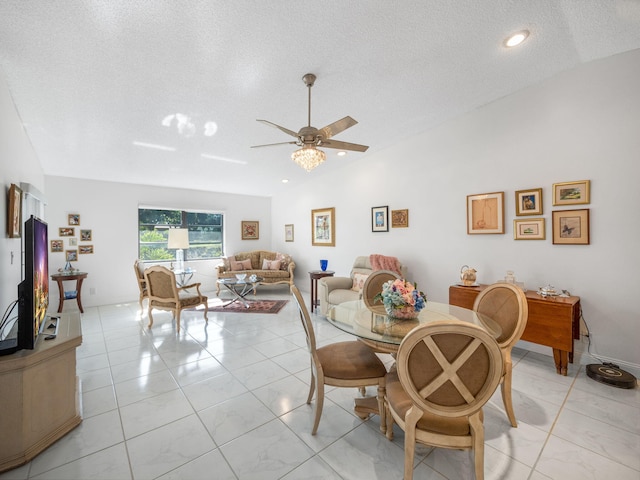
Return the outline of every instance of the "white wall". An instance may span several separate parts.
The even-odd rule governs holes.
[[[107,182],[80,180],[71,178],[47,176],[45,182],[49,205],[48,211],[49,239],[59,239],[58,228],[67,226],[67,218],[70,213],[80,214],[81,226],[76,228],[75,237],[79,239],[79,228],[92,230],[94,254],[80,255],[73,266],[89,274],[82,287],[82,306],[104,305],[137,300],[138,289],[133,270],[133,263],[138,257],[137,243],[138,233],[138,205],[176,208],[188,210],[216,210],[225,214],[226,233],[225,246],[227,252],[270,248],[272,234],[270,226],[271,198],[144,186]],[[215,287],[215,267],[220,260],[186,261],[185,266],[197,269],[193,281],[201,281],[203,290],[212,291]],[[256,220],[260,222],[259,240],[241,240],[240,229],[242,220]],[[64,253],[49,253],[49,267],[52,272],[65,265]],[[58,308],[58,289],[55,283],[50,286],[52,308]],[[64,248],[68,249],[68,239],[64,238]]]
[[[4,232],[0,237],[0,303],[0,309],[2,314],[9,304],[17,298],[17,286],[22,278],[21,255],[21,239],[8,238],[6,231],[7,217],[7,203],[8,191],[11,184],[29,183],[42,191],[44,183],[44,177],[42,169],[23,127],[22,122],[15,108],[11,94],[5,81],[4,74],[0,70],[0,178],[3,188],[3,193],[0,197],[0,223]],[[12,314],[18,314],[16,309]]]
[[[333,159],[329,161],[349,163],[338,178],[323,176],[321,166],[313,175],[312,189],[306,184],[273,200],[274,249],[290,250],[298,265],[296,280],[303,287],[309,283],[307,271],[318,268],[320,258],[328,258],[329,268],[346,275],[355,256],[376,253],[396,256],[408,266],[408,277],[418,283],[432,301],[447,302],[449,285],[457,281],[461,265],[475,266],[481,283],[490,283],[503,278],[509,268],[532,290],[550,283],[581,297],[584,318],[591,331],[592,352],[636,370],[640,364],[640,315],[633,299],[640,290],[640,276],[635,273],[640,265],[639,243],[640,168],[640,49],[568,71],[537,86],[502,99],[384,151],[375,152],[361,160]],[[552,245],[551,220],[552,204],[552,183],[591,179],[591,204],[574,208],[589,208],[591,223],[591,244],[587,246]],[[498,191],[505,191],[505,235],[466,235],[466,195]],[[513,222],[515,215],[515,190],[543,187],[543,203],[547,232],[545,241],[514,241]],[[327,207],[336,208],[336,247],[311,247],[310,210]],[[409,228],[380,233],[371,233],[371,207],[385,205],[392,209],[409,209]],[[295,242],[284,243],[284,224],[294,223]]]

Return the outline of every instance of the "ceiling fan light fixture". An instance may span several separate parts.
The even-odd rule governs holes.
[[[308,172],[309,172],[317,167],[326,160],[326,156],[324,152],[312,146],[306,146],[293,152],[291,157],[293,161]]]

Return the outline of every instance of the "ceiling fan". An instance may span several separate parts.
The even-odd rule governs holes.
[[[301,77],[308,89],[308,124],[297,132],[291,130],[266,120],[256,120],[263,123],[274,127],[295,138],[295,141],[253,146],[251,148],[289,144],[295,144],[302,148],[292,153],[292,159],[309,172],[325,160],[326,155],[316,147],[322,147],[353,151],[364,152],[369,148],[368,146],[333,140],[332,137],[357,124],[356,120],[347,116],[320,129],[311,126],[311,88],[317,78],[314,74],[308,73]]]

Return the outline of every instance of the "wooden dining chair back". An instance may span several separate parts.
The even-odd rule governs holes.
[[[370,274],[364,282],[362,290],[362,299],[366,307],[372,310],[384,310],[381,302],[377,302],[374,300],[376,295],[382,292],[383,284],[390,280],[395,280],[401,277],[395,272],[388,270],[378,270]]]
[[[401,342],[397,356],[397,372],[387,374],[387,388],[385,406],[387,410],[387,437],[391,438],[394,421],[405,431],[405,451],[404,480],[412,478],[415,446],[416,442],[431,446],[458,449],[472,449],[476,479],[482,480],[484,470],[484,432],[482,408],[490,398],[499,384],[502,370],[502,356],[496,340],[484,329],[472,324],[455,320],[431,322],[415,328]]]
[[[144,276],[144,264],[137,259],[134,263],[134,270],[139,289],[139,300],[140,308],[143,309],[143,300],[147,297],[147,293],[146,282]]]
[[[322,412],[324,400],[324,385],[340,387],[355,387],[359,389],[368,386],[377,386],[377,401],[382,423],[384,419],[385,376],[387,372],[383,363],[377,356],[370,347],[359,341],[348,341],[332,343],[318,348],[316,342],[315,333],[309,312],[298,288],[292,284],[291,291],[297,307],[305,334],[311,362],[311,377],[309,394],[306,403],[310,404],[315,392],[316,396],[315,412],[311,434],[315,435],[317,431]]]
[[[153,266],[145,270],[144,276],[148,293],[148,312],[149,322],[148,327],[151,328],[153,324],[152,309],[158,309],[171,311],[176,321],[176,330],[180,332],[180,325],[181,311],[186,308],[193,308],[202,305],[204,313],[205,320],[208,320],[207,316],[208,298],[200,293],[200,283],[196,283],[180,287],[178,287],[174,272],[163,266]]]
[[[504,283],[495,283],[482,290],[475,300],[473,309],[477,312],[488,316],[500,325],[502,332],[497,339],[503,356],[504,369],[501,382],[501,394],[508,419],[513,427],[518,427],[512,401],[512,361],[511,352],[513,347],[520,339],[526,327],[528,315],[528,306],[526,296],[522,289],[512,284]]]

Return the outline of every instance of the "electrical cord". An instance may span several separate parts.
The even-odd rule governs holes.
[[[18,300],[14,300],[7,308],[4,313],[1,320],[0,321],[0,339],[2,334],[2,333],[6,326],[10,324],[13,324],[9,321],[14,319],[17,317],[10,317],[11,314],[13,310],[18,303]]]
[[[587,354],[591,357],[595,359],[599,362],[604,365],[613,366],[617,368],[617,366],[611,363],[604,362],[594,354],[590,352],[591,346],[591,339],[590,330],[587,323],[583,313],[582,307],[580,307],[580,319],[584,325],[586,332],[587,340],[588,338]]]

